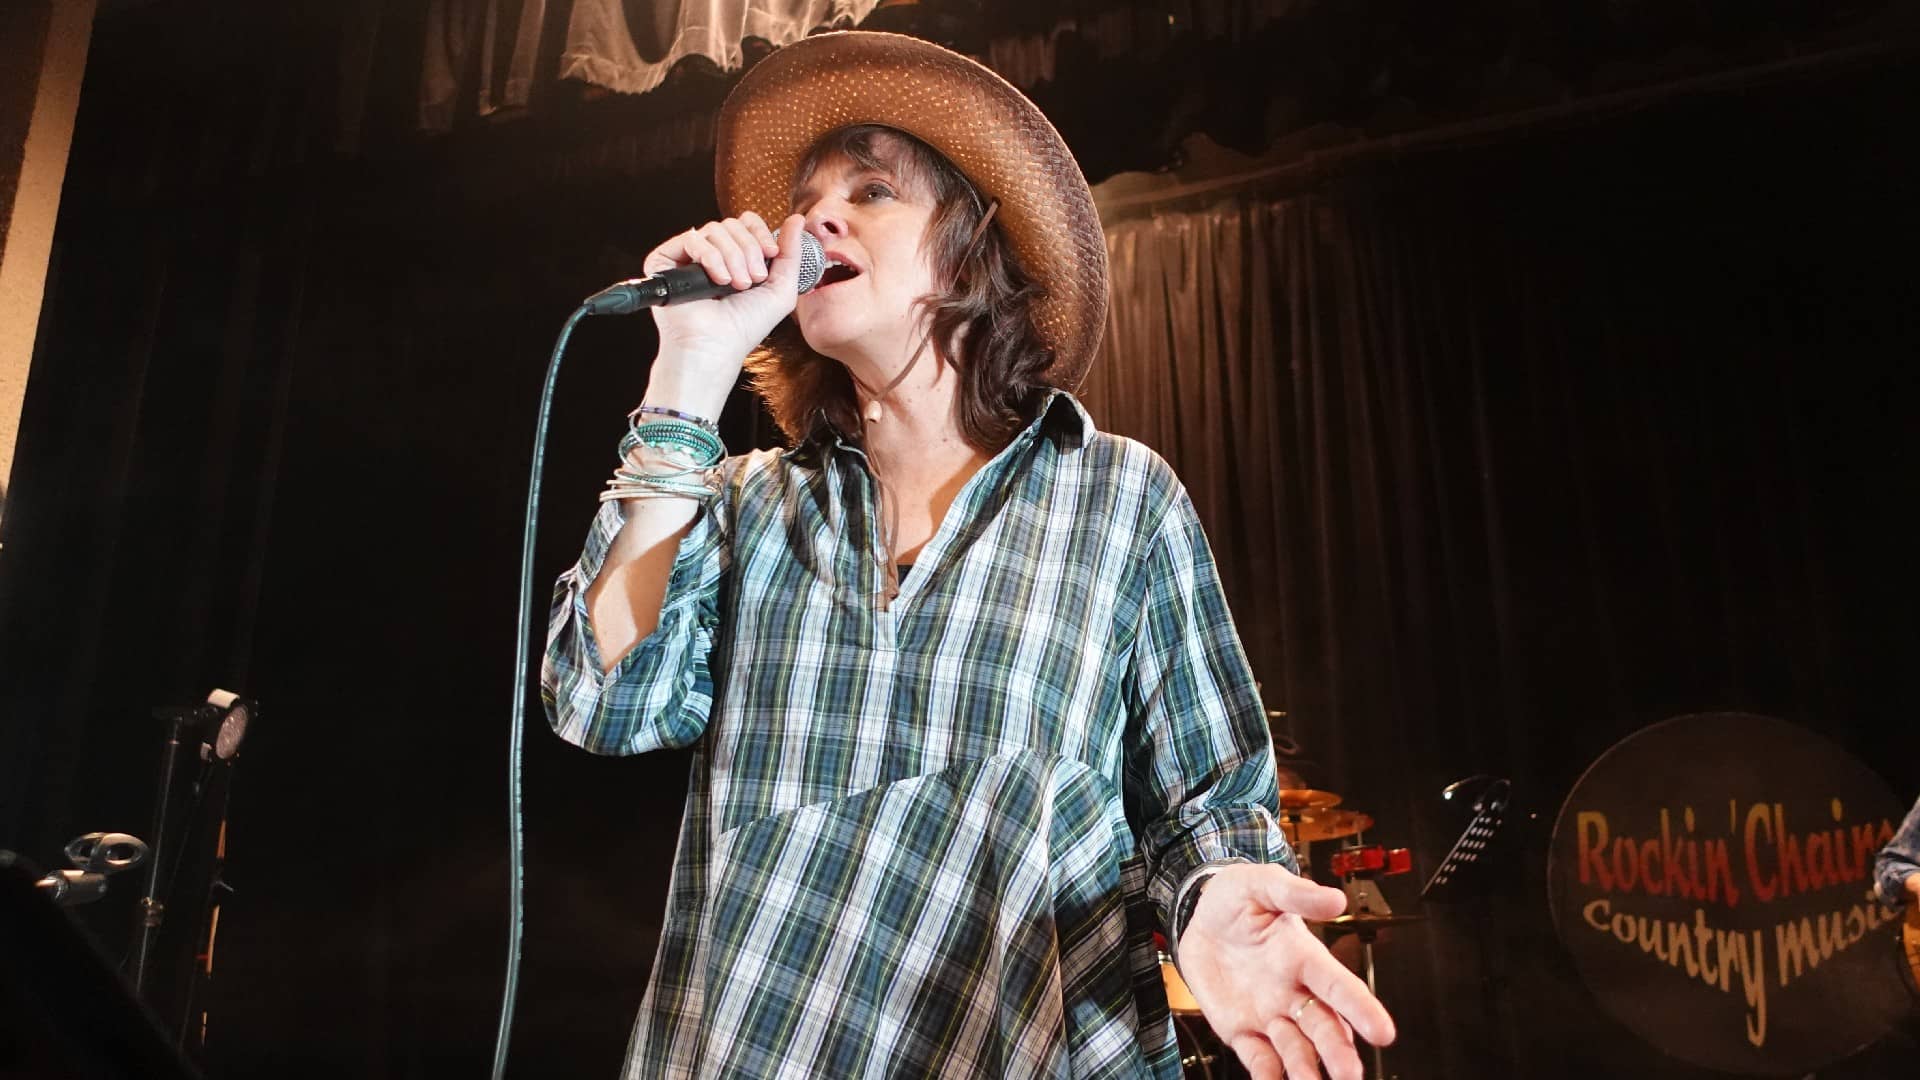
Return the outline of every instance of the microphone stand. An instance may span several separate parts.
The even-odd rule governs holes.
[[[134,952],[131,980],[136,994],[144,998],[153,945],[165,915],[164,899],[160,894],[163,867],[167,856],[168,814],[172,802],[174,778],[186,728],[198,710],[156,709],[156,717],[170,722],[157,788],[151,849],[146,875],[145,894],[139,902],[140,928]]]

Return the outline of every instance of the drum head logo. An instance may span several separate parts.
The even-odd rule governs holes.
[[[1901,972],[1897,916],[1882,909],[1873,894],[1873,858],[1893,833],[1904,808],[1865,764],[1810,732],[1775,718],[1737,712],[1679,716],[1631,735],[1603,754],[1577,783],[1556,821],[1548,867],[1550,901],[1559,935],[1600,1007],[1662,1052],[1695,1064],[1748,1075],[1802,1075],[1850,1055],[1884,1035],[1912,1005]]]

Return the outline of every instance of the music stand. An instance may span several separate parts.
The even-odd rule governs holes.
[[[1482,973],[1480,980],[1482,1008],[1491,1028],[1512,1033],[1512,1019],[1506,1003],[1506,979],[1504,975],[1504,948],[1496,948],[1489,884],[1496,859],[1494,842],[1502,837],[1512,784],[1506,778],[1492,779],[1480,774],[1451,784],[1441,795],[1450,800],[1466,785],[1475,781],[1488,781],[1472,805],[1473,817],[1421,891],[1422,901],[1445,904],[1463,902],[1476,904],[1472,919]]]
[[[1494,839],[1503,824],[1511,785],[1505,778],[1491,782],[1472,806],[1475,815],[1421,890],[1422,901],[1442,903],[1466,898],[1484,878],[1484,873],[1473,873],[1474,867],[1484,867]]]

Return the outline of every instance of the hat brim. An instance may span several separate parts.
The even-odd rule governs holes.
[[[971,59],[915,37],[867,31],[845,31],[809,37],[774,51],[749,71],[731,93],[720,112],[716,143],[716,195],[723,214],[734,217],[750,209],[772,223],[785,217],[795,171],[814,144],[827,133],[854,124],[878,124],[906,131],[945,155],[984,195],[1000,202],[997,218],[1022,266],[1044,291],[1033,312],[1039,333],[1055,354],[1047,382],[1069,390],[1079,387],[1105,327],[1108,291],[1106,246],[1087,181],[1063,140],[1037,107],[1004,79]]]

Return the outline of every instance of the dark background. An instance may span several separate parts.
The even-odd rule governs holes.
[[[1595,1009],[1548,925],[1538,863],[1554,810],[1585,766],[1626,733],[1678,713],[1734,707],[1801,723],[1868,761],[1903,801],[1920,790],[1920,733],[1907,698],[1916,639],[1906,505],[1914,494],[1914,357],[1920,354],[1914,20],[1906,4],[1424,4],[1298,5],[1287,18],[1200,33],[1210,7],[1137,5],[1126,51],[1064,35],[1057,78],[1034,89],[1096,182],[1122,169],[1167,169],[1194,131],[1247,152],[1469,127],[1455,140],[1290,174],[1260,197],[1306,199],[1353,235],[1400,250],[1432,344],[1422,422],[1367,428],[1339,409],[1329,432],[1283,432],[1325,466],[1322,514],[1233,535],[1222,482],[1166,446],[1207,516],[1256,670],[1293,719],[1311,781],[1343,792],[1430,868],[1464,820],[1433,795],[1468,772],[1509,774],[1527,812],[1510,890],[1382,947],[1382,990],[1402,1022],[1399,1076],[1702,1075],[1661,1056]],[[546,80],[527,112],[414,131],[420,5],[203,2],[104,4],[93,43],[0,552],[0,843],[50,862],[66,838],[94,828],[146,832],[161,731],[146,714],[226,685],[266,703],[236,774],[208,1065],[213,1075],[471,1076],[488,1062],[505,945],[505,766],[519,526],[537,393],[552,335],[579,298],[632,270],[657,238],[714,213],[700,127],[733,78],[691,63],[656,94],[625,100]],[[596,760],[548,736],[535,707],[527,748],[529,920],[514,1073],[607,1076],[616,1067],[652,955],[684,782],[684,756]],[[537,563],[540,596],[577,550],[623,414],[643,388],[650,325],[638,318],[583,324],[560,383]],[[1102,6],[929,8],[925,28],[968,42]],[[1912,1023],[1824,1076],[1895,1076],[1917,1048]],[[1262,588],[1264,565],[1302,551],[1317,595],[1291,609]],[[81,916],[108,948],[125,947],[132,888]],[[744,398],[723,421],[736,450],[772,437]],[[1486,121],[1585,102],[1549,125]],[[1700,93],[1632,96],[1691,79]],[[1395,466],[1396,486],[1369,486],[1381,461]]]

